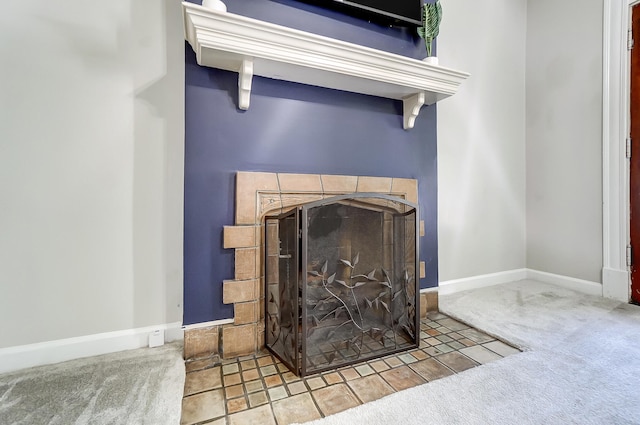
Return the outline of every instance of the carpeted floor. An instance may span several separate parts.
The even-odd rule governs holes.
[[[173,343],[157,348],[146,348],[87,358],[0,375],[0,424],[7,425],[73,424],[77,425],[90,424],[180,424],[181,403],[185,372],[181,345]]]
[[[440,308],[442,312],[522,348],[525,352],[477,367],[456,375],[413,388],[308,424],[313,425],[377,425],[400,423],[404,425],[455,424],[640,424],[640,307],[584,295],[554,286],[532,281],[522,281],[440,297]]]

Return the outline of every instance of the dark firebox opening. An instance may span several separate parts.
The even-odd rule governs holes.
[[[419,310],[417,228],[417,206],[394,196],[374,194],[351,194],[309,203],[276,217],[267,217],[265,224],[265,303],[265,345],[295,373],[302,376],[418,347],[419,341]]]

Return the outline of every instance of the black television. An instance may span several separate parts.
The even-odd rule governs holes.
[[[301,1],[312,4],[333,9],[365,19],[388,25],[413,27],[421,25],[422,6],[423,0],[301,0]]]

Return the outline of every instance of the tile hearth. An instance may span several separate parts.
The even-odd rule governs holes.
[[[293,374],[276,358],[265,351],[252,355],[220,361],[210,360],[187,361],[181,424],[239,425],[244,424],[285,425],[321,418],[408,388],[464,371],[470,368],[514,354],[520,351],[490,336],[437,312],[431,312],[421,323],[420,347],[410,351],[373,360],[323,373],[300,378]]]

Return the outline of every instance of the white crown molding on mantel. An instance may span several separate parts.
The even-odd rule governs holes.
[[[432,104],[454,94],[469,74],[406,57],[230,13],[219,11],[188,2],[183,2],[185,38],[193,48],[199,65],[238,72],[239,108],[245,110],[249,109],[252,75],[387,98],[402,100],[404,107],[404,129],[412,129],[422,106]]]

